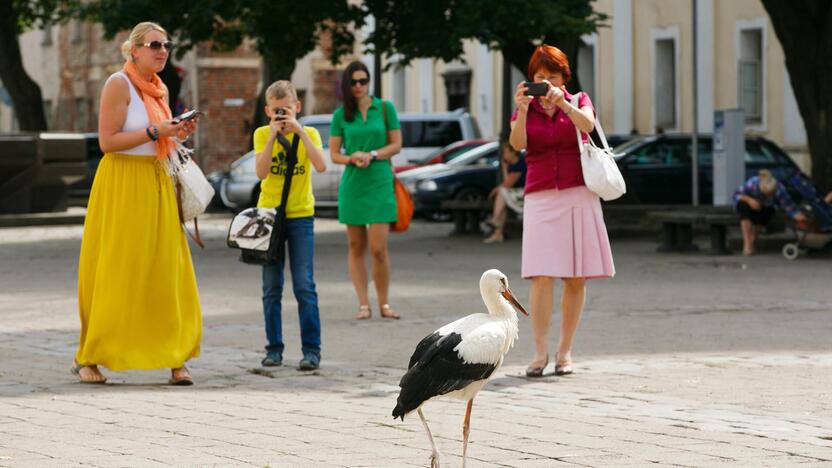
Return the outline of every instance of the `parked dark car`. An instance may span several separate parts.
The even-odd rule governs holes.
[[[414,199],[417,211],[430,218],[438,219],[436,215],[441,212],[440,207],[443,200],[484,200],[497,182],[499,163],[499,146],[497,142],[489,142],[469,150],[449,162],[421,167],[400,173],[398,176],[409,189]]]
[[[638,137],[615,148],[616,160],[627,184],[627,194],[616,203],[675,204],[691,204],[692,173],[691,166],[691,135],[675,134]],[[756,175],[760,169],[769,169],[780,181],[785,181],[800,170],[787,154],[773,142],[761,137],[747,137],[745,143],[746,178]],[[713,147],[711,135],[703,135],[698,138],[699,152],[699,204],[708,205],[713,203]]]

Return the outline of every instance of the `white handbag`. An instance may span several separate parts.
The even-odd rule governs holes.
[[[583,143],[581,131],[576,127],[576,131],[584,180],[588,189],[597,194],[605,201],[615,200],[626,193],[626,185],[623,177],[614,159],[613,153],[609,147],[599,120],[596,118],[595,126],[603,144],[603,148],[598,148],[589,137],[587,145]],[[572,97],[572,105],[578,108],[579,92]]]
[[[190,235],[200,247],[204,247],[199,234],[196,218],[205,212],[214,195],[215,191],[204,175],[202,171],[192,158],[193,151],[177,142],[176,152],[170,155],[168,167],[170,175],[173,179],[176,192],[180,221],[184,225],[187,221],[194,220],[196,236]]]

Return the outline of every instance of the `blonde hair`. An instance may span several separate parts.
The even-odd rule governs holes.
[[[271,84],[266,91],[266,98],[281,99],[288,96],[297,101],[298,99],[296,90],[293,84],[287,80],[278,80]]]
[[[775,193],[777,186],[777,179],[773,177],[770,171],[765,169],[759,171],[758,178],[759,176],[759,188],[761,192],[765,195],[769,197]]]
[[[167,31],[159,25],[153,22],[141,22],[134,27],[131,32],[128,39],[122,44],[121,49],[122,54],[126,61],[132,60],[131,48],[134,46],[141,46],[144,42],[144,36],[148,33],[155,30],[163,33],[167,38],[168,34]]]

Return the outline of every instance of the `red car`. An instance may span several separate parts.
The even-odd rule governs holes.
[[[421,160],[410,160],[408,164],[394,167],[394,172],[396,173],[422,166],[448,162],[472,148],[493,141],[486,139],[474,139],[470,140],[461,140],[446,146],[436,152],[429,155]]]

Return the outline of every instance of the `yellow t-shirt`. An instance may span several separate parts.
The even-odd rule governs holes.
[[[297,162],[295,166],[287,202],[286,212],[287,218],[297,218],[313,216],[315,199],[312,191],[311,176],[312,167],[304,144],[301,139],[298,147]],[[280,206],[285,177],[286,166],[285,159],[286,151],[279,142],[275,140],[272,152],[272,161],[269,173],[266,178],[261,181],[261,191],[257,205],[258,208],[275,208]],[[253,140],[255,154],[263,151],[268,140],[269,126],[262,126],[255,130]],[[303,128],[317,149],[322,149],[322,144],[319,132],[313,127],[307,126]],[[291,143],[294,136],[291,132],[284,136]]]

